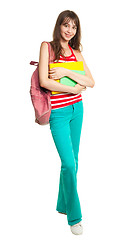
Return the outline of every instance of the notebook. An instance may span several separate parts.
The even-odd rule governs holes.
[[[53,63],[49,64],[49,68],[51,69],[57,67],[63,67],[65,68],[73,71],[80,74],[85,75],[84,67],[83,65],[83,61],[80,61],[76,62],[71,62],[57,63]],[[57,80],[54,80],[68,86],[73,86],[73,87],[78,83],[76,82],[70,78],[66,76],[63,77]],[[52,91],[51,93],[53,94],[57,94],[62,92],[60,92]]]

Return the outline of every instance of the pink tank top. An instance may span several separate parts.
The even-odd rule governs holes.
[[[68,106],[69,105],[73,104],[82,100],[82,96],[81,93],[77,94],[67,93],[60,93],[56,94],[51,94],[50,97],[51,105],[51,109],[56,109]],[[69,44],[68,45],[71,51],[71,55],[66,57],[66,62],[72,62],[77,61],[76,56],[75,56],[73,51]],[[60,58],[58,62],[65,62],[65,57],[61,55],[60,54]],[[55,64],[55,61],[54,62]]]

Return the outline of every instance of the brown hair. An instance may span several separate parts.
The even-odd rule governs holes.
[[[60,31],[60,25],[65,22],[67,23],[71,20],[73,20],[77,28],[75,36],[68,42],[71,47],[76,50],[79,50],[80,52],[80,45],[82,48],[81,42],[80,44],[81,38],[81,32],[80,21],[76,13],[72,11],[68,10],[64,10],[66,11],[61,12],[58,17],[54,28],[53,35],[53,41],[50,42],[51,45],[55,54],[56,60],[59,60],[62,48],[61,44],[60,43],[60,36],[61,38]]]

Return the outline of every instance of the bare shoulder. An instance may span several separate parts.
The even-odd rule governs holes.
[[[48,45],[47,42],[43,41],[45,42],[42,42],[40,47],[40,51],[46,51],[46,53],[48,49]]]
[[[41,66],[47,66],[48,64],[49,53],[48,52],[48,46],[47,42],[42,42],[40,46],[40,50],[39,61],[39,66],[43,67]]]
[[[49,56],[48,48],[48,44],[46,42],[42,42],[40,46],[40,53],[39,60],[39,64],[44,63],[45,60],[47,64]]]

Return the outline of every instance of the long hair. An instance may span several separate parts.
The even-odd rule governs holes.
[[[81,42],[80,44],[81,38],[81,32],[80,21],[76,13],[72,11],[68,10],[64,10],[66,11],[61,12],[58,17],[54,28],[53,35],[53,39],[50,43],[52,47],[55,54],[55,58],[57,61],[59,60],[62,48],[61,44],[60,43],[61,34],[60,33],[60,28],[61,24],[66,23],[67,23],[71,20],[73,20],[77,28],[75,36],[68,42],[71,47],[76,50],[80,50],[80,47],[82,47]]]

